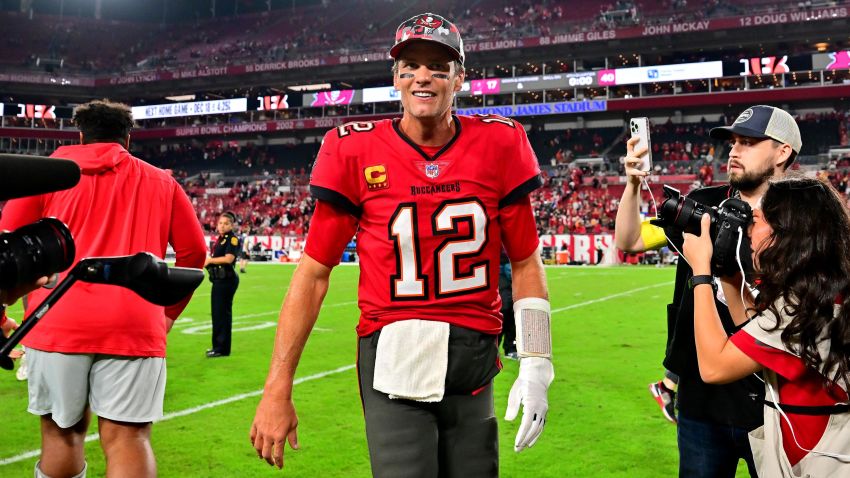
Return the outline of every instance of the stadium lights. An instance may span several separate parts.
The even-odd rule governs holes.
[[[191,101],[195,99],[196,95],[192,94],[188,94],[186,95],[166,96],[165,99],[171,101],[180,102],[187,101]]]
[[[288,87],[289,90],[296,91],[309,91],[326,90],[331,89],[330,83],[318,83],[320,84],[297,85]]]

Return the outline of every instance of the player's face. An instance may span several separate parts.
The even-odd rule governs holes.
[[[399,91],[405,115],[410,115],[418,119],[439,119],[449,114],[455,93],[462,88],[464,73],[455,70],[455,65],[448,51],[442,47],[429,42],[414,42],[401,52],[398,63],[398,70],[394,76],[394,86]]]
[[[774,140],[748,137],[734,134],[729,142],[730,149],[728,163],[728,172],[730,184],[737,189],[743,191],[753,191],[763,184],[775,174],[775,162],[780,151]]]
[[[233,225],[229,218],[225,216],[220,216],[217,223],[217,230],[219,234],[224,234],[231,231],[233,229]]]

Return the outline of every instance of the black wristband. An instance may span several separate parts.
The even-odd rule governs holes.
[[[696,275],[691,277],[688,281],[688,285],[690,289],[694,289],[695,286],[702,284],[711,284],[712,288],[716,290],[716,286],[714,282],[714,279],[712,275]]]

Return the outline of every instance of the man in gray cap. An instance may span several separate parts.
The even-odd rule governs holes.
[[[338,262],[347,243],[355,232],[360,263],[358,345],[358,375],[373,477],[498,477],[498,432],[494,404],[493,379],[500,369],[497,340],[503,322],[498,291],[499,257],[503,246],[511,262],[519,373],[508,397],[506,419],[514,420],[522,408],[522,418],[513,445],[517,452],[534,445],[543,430],[548,408],[548,389],[554,378],[548,294],[529,193],[542,185],[539,164],[521,124],[497,115],[464,116],[452,114],[453,99],[464,82],[464,50],[458,27],[439,15],[424,12],[399,24],[391,52],[393,79],[404,109],[401,119],[349,123],[327,132],[312,171],[309,191],[317,200],[303,257],[293,276],[281,313],[272,364],[250,434],[257,453],[271,464],[282,467],[284,442],[297,449],[297,419],[291,395],[296,366],[327,290],[330,271]]]
[[[728,169],[730,184],[741,192],[742,198],[749,196],[761,197],[767,188],[766,180],[772,177],[780,177],[796,158],[802,146],[801,134],[793,117],[782,109],[763,105],[757,105],[747,109],[739,115],[731,126],[713,128],[709,133],[712,138],[730,140],[731,146]]]
[[[693,289],[689,282],[694,273],[685,261],[680,260],[677,267],[673,301],[667,306],[668,336],[664,367],[679,377],[677,397],[678,416],[679,476],[691,478],[710,477],[717,478],[734,477],[739,459],[745,459],[752,477],[757,477],[747,433],[763,424],[764,385],[753,376],[725,385],[710,385],[702,381],[699,373],[694,336]],[[708,206],[717,206],[729,197],[738,197],[756,209],[770,179],[783,177],[802,147],[800,131],[793,117],[783,109],[762,105],[746,108],[730,126],[714,128],[710,132],[711,138],[729,140],[728,176],[730,185],[698,188],[687,195],[694,200]],[[673,228],[661,229],[642,220],[639,213],[641,179],[650,173],[638,170],[642,162],[643,148],[635,150],[636,141],[635,137],[627,142],[626,172],[628,180],[620,203],[615,226],[616,246],[625,251],[636,252],[659,248],[669,243],[681,252],[683,240],[682,232]],[[725,331],[731,335],[739,325],[733,321],[725,305],[718,301],[717,306]]]

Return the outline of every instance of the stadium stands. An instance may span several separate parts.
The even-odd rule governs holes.
[[[196,176],[202,172],[214,171],[231,177],[259,175],[287,170],[297,170],[309,168],[318,150],[318,144],[279,145],[273,146],[258,146],[252,143],[241,145],[239,143],[219,140],[213,140],[203,144],[184,144],[172,145],[164,148],[156,146],[144,146],[137,154],[143,159],[161,168],[184,171],[186,176]]]
[[[232,211],[237,214],[242,231],[253,235],[275,235],[304,237],[309,226],[309,219],[314,207],[314,201],[307,191],[307,175],[300,171],[289,170],[269,179],[242,181],[228,188],[207,188],[199,186],[186,187],[199,219],[206,231],[214,233],[218,214],[222,211]]]
[[[268,176],[245,177],[236,181],[211,178],[207,174],[181,178],[196,210],[200,222],[208,232],[214,232],[218,212],[228,210],[233,211],[239,216],[244,232],[253,235],[289,235],[303,237],[309,228],[309,217],[315,204],[305,188],[309,177],[303,169],[282,169]],[[569,168],[564,175],[556,170],[545,169],[545,186],[533,194],[532,199],[540,234],[588,234],[613,233],[616,211],[623,188],[623,184],[609,185],[609,181],[619,181],[616,177],[588,174],[577,168]],[[656,201],[662,201],[661,182],[651,185]],[[683,192],[688,192],[695,178],[690,176],[685,184],[673,183]],[[651,213],[649,192],[644,192],[647,213]],[[850,172],[835,180],[847,182],[850,178]]]
[[[152,164],[168,169],[182,182],[193,199],[199,219],[212,232],[217,211],[233,210],[244,219],[252,234],[269,235],[302,235],[308,228],[312,203],[306,191],[310,168],[319,143],[306,143],[287,145],[259,145],[252,142],[226,141],[215,139],[204,143],[195,141],[164,146],[144,143],[134,148],[135,153]],[[547,131],[532,129],[529,137],[541,163],[546,180],[545,187],[533,196],[540,234],[552,234],[612,232],[618,200],[622,193],[622,166],[619,160],[625,153],[625,129],[615,128],[584,128]],[[652,184],[656,201],[662,198],[660,183],[668,182],[685,192],[694,184],[710,185],[725,172],[725,146],[708,139],[707,133],[710,128],[732,120],[710,121],[703,120],[697,123],[675,124],[670,121],[653,126],[654,173],[661,177]],[[805,114],[798,119],[804,139],[804,151],[824,153],[832,146],[848,144],[847,129],[850,119],[845,112],[837,111],[827,114]],[[839,158],[822,165],[823,173],[844,193],[850,178],[850,159]],[[644,201],[649,204],[649,193],[644,193]]]
[[[137,154],[153,164],[173,170],[193,199],[199,219],[208,231],[213,231],[217,211],[235,210],[252,235],[304,235],[309,227],[309,217],[313,204],[306,190],[310,167],[319,144],[261,146],[215,141],[201,146],[189,145],[162,149],[144,148]],[[544,171],[545,186],[532,196],[540,234],[581,234],[612,233],[619,199],[623,192],[621,157],[626,152],[621,128],[597,128],[557,131],[536,131],[529,134]],[[658,203],[662,200],[661,184],[671,184],[685,194],[694,185],[710,185],[725,172],[725,146],[707,139],[707,131],[721,122],[702,121],[698,123],[676,125],[671,122],[653,125],[654,173],[659,176],[652,184],[652,195]],[[823,115],[807,114],[799,119],[806,145],[813,150],[824,151],[837,144],[847,144],[848,116],[841,112]],[[831,161],[820,173],[845,193],[850,183],[850,158]],[[606,163],[591,163],[576,159],[597,156],[604,150],[608,150]],[[649,192],[645,191],[643,196],[646,214],[653,213]],[[718,149],[722,156],[715,160]]]
[[[61,16],[14,11],[0,11],[0,24],[4,25],[4,40],[0,42],[0,66],[42,68],[47,64],[50,70],[107,72],[151,70],[164,67],[203,67],[262,62],[331,54],[347,54],[381,50],[399,22],[413,14],[414,3],[396,8],[369,8],[366,1],[333,0],[321,4],[295,6],[291,9],[264,11],[179,22],[174,24],[104,20],[67,15]],[[796,11],[796,3],[756,0],[732,1],[724,0],[647,0],[637,1],[619,0],[606,4],[552,0],[542,2],[503,0],[483,0],[464,7],[447,0],[434,0],[427,5],[431,10],[446,12],[464,26],[464,36],[467,41],[500,40],[563,33],[584,32],[636,25],[658,25],[761,12]]]

